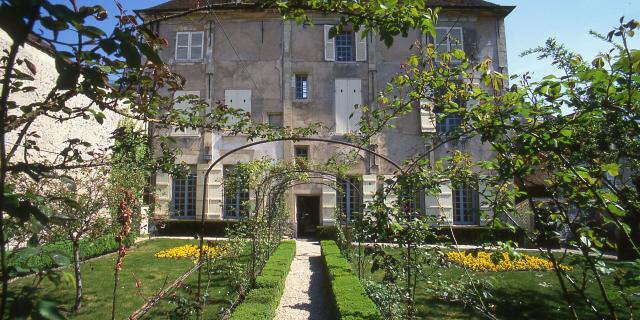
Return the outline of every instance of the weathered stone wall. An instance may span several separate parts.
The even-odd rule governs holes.
[[[409,55],[417,52],[414,45],[416,41],[425,41],[425,36],[416,30],[406,38],[396,37],[393,47],[387,48],[374,34],[367,37],[367,61],[341,62],[324,61],[324,24],[336,24],[338,17],[312,15],[313,26],[301,25],[281,20],[276,12],[240,10],[218,10],[214,13],[204,13],[161,22],[158,28],[160,35],[168,39],[169,45],[161,54],[174,70],[187,77],[186,90],[200,91],[200,96],[211,102],[224,101],[224,89],[251,89],[252,120],[266,122],[268,113],[282,113],[287,126],[299,127],[320,121],[329,129],[324,134],[340,140],[344,138],[333,134],[335,127],[335,78],[361,79],[362,103],[375,106],[375,96],[395,74],[401,71],[401,66]],[[504,39],[504,26],[502,18],[490,12],[476,11],[453,11],[442,13],[438,26],[458,26],[464,29],[464,48],[473,61],[491,57],[496,70],[506,72],[506,47]],[[396,127],[387,131],[373,142],[379,151],[399,163],[426,149],[430,143],[421,137],[420,115],[416,111],[396,121]],[[206,132],[198,136],[176,137],[185,154],[180,160],[192,164],[205,165],[216,159],[236,139]],[[175,61],[175,38],[178,31],[204,31],[204,55],[202,60],[185,62]],[[322,197],[322,223],[326,224],[333,219],[331,211],[335,207],[335,193],[320,185],[303,185],[292,188],[288,202],[295,222],[295,195],[317,195]],[[361,153],[361,162],[351,170],[351,174],[366,175],[369,190],[375,183],[375,175],[390,175],[395,168],[379,159],[375,161],[368,155]],[[328,144],[299,142],[298,145],[308,145],[311,162],[324,162],[337,151],[349,149]],[[308,74],[310,99],[302,102],[294,99],[294,74]],[[474,138],[463,144],[463,149],[472,153],[475,159],[487,159],[493,156],[490,148]],[[205,211],[210,218],[220,219],[222,194],[213,196]],[[159,191],[159,204],[166,205],[171,199],[171,177],[160,175],[164,191]],[[255,149],[248,149],[222,161],[227,164],[259,158]],[[282,158],[289,161],[293,160],[294,142],[284,142],[273,146]],[[445,145],[434,152],[433,159],[439,159],[461,145]],[[206,160],[203,153],[206,148],[211,148],[212,160]],[[217,181],[210,187],[222,193]]]

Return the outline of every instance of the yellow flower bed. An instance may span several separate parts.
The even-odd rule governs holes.
[[[511,258],[508,253],[502,253],[497,264],[491,258],[492,252],[484,252],[480,251],[475,257],[472,253],[466,254],[463,252],[447,252],[447,258],[454,263],[474,271],[546,271],[553,270],[553,266],[550,261],[542,258],[523,254],[520,254],[520,258],[516,259]],[[569,270],[572,268],[561,263],[560,268],[564,270]]]
[[[155,257],[160,258],[186,258],[199,259],[199,246],[189,244],[168,249],[160,251],[155,254]],[[205,256],[214,257],[223,254],[225,251],[225,249],[219,246],[211,245],[205,245],[203,248],[203,252]]]

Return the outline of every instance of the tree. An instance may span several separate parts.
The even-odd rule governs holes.
[[[64,234],[65,240],[72,242],[73,264],[76,290],[75,303],[73,307],[74,312],[78,312],[82,306],[83,296],[83,288],[81,268],[80,244],[81,240],[96,238],[105,234],[109,228],[109,215],[108,211],[109,199],[108,172],[103,169],[84,169],[80,171],[79,177],[70,182],[54,181],[40,181],[48,188],[45,192],[49,194],[51,208],[58,213],[57,219],[63,219],[60,223],[52,224],[47,231],[50,237],[57,237]]]

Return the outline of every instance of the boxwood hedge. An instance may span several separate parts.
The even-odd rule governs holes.
[[[342,255],[335,241],[326,240],[321,242],[322,254],[331,282],[331,288],[339,320],[381,320],[382,316],[376,306],[366,293],[359,280],[353,272],[349,263]]]
[[[270,320],[274,318],[278,306],[284,289],[284,284],[289,271],[291,263],[295,255],[296,249],[295,241],[283,241],[271,256],[265,265],[261,273],[256,279],[256,285],[247,295],[242,303],[236,307],[229,319],[234,320]]]

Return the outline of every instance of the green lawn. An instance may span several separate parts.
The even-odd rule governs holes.
[[[490,291],[492,295],[486,301],[496,315],[501,319],[563,319],[569,317],[567,304],[561,293],[557,278],[554,272],[521,272],[470,272],[471,276],[489,280],[491,287]],[[425,292],[425,283],[419,283],[417,290],[417,303],[419,307],[419,318],[432,319],[484,319],[480,314],[458,303],[439,300]],[[613,304],[619,311],[624,311],[618,315],[623,318],[629,311],[613,285],[611,277],[603,276],[604,281]],[[446,268],[441,266],[438,270],[442,278],[453,281],[467,277],[463,269],[456,266]],[[587,291],[588,296],[593,299],[601,311],[606,315],[606,307],[600,296],[596,283],[592,280],[588,280]],[[576,307],[581,319],[596,319],[584,303]],[[578,267],[569,272],[579,279],[581,271]],[[372,278],[378,281],[382,279],[382,272],[376,272]],[[575,296],[573,301],[580,301],[579,297]],[[633,303],[640,303],[640,298]]]
[[[117,319],[125,319],[132,312],[144,304],[147,298],[151,296],[166,284],[172,283],[175,279],[193,266],[193,262],[189,259],[163,259],[154,257],[155,253],[161,250],[189,243],[197,243],[192,240],[153,239],[141,243],[130,249],[125,257],[121,273],[117,314]],[[116,256],[111,255],[93,260],[82,264],[82,271],[84,287],[84,302],[82,310],[76,315],[68,315],[73,319],[87,319],[94,320],[111,318],[111,299],[113,287],[113,272]],[[209,290],[210,295],[206,315],[214,316],[219,313],[222,308],[228,305],[229,298],[227,294],[230,290],[223,272],[213,277]],[[57,287],[45,280],[41,285],[42,289],[39,295],[50,300],[56,301],[63,310],[69,310],[73,305],[75,293],[75,288],[73,284]],[[176,306],[169,303],[165,298],[148,314],[146,318],[167,318],[168,311],[173,310]],[[16,289],[20,286],[33,281],[32,276],[12,283],[12,289]],[[196,283],[197,272],[184,283],[188,285]],[[136,288],[136,278],[140,285],[140,289]],[[66,271],[72,274],[73,270],[69,267]]]

